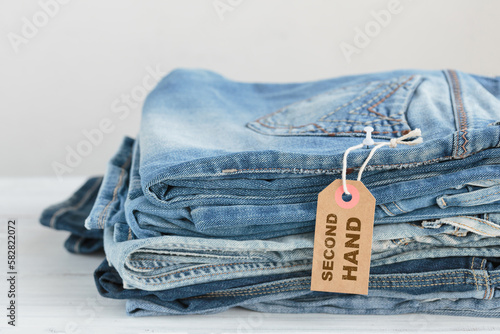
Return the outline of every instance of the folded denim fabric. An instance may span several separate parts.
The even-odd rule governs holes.
[[[499,284],[498,277],[498,262],[489,262],[486,258],[463,258],[449,259],[418,260],[374,268],[374,273],[378,270],[391,273],[371,274],[369,295],[365,296],[319,292],[310,292],[310,276],[294,278],[213,292],[172,302],[148,297],[130,299],[127,303],[127,313],[137,316],[169,314],[202,314],[219,312],[235,306],[258,310],[262,304],[268,305],[266,312],[314,313],[318,312],[348,314],[394,314],[414,312],[439,313],[445,309],[451,314],[459,315],[470,310],[460,308],[465,303],[478,305],[476,315],[489,316],[497,316],[500,303],[495,287]],[[441,270],[427,271],[427,266],[443,268]],[[287,305],[286,309],[281,309],[278,305]],[[406,274],[405,269],[414,270]]]
[[[138,178],[138,164],[133,152],[138,149],[138,142],[127,137],[110,163],[94,207],[86,221],[87,227],[90,222],[103,229],[107,221],[111,225],[126,220],[131,229],[131,233],[140,238],[147,238],[170,234],[199,237],[218,237],[236,239],[263,239],[314,231],[317,193],[322,189],[317,189],[313,199],[306,199],[310,202],[292,204],[224,205],[197,206],[188,208],[162,208],[152,203],[143,195]],[[365,180],[367,186],[376,199],[375,224],[385,224],[435,219],[465,215],[476,215],[499,211],[500,195],[500,165],[493,164],[484,166],[473,166],[443,175],[432,176],[422,179],[397,182],[385,185],[372,186]],[[499,216],[493,215],[489,218],[495,223],[500,224]],[[122,168],[123,165],[132,163],[131,168]]]
[[[300,271],[311,270],[313,247],[313,234],[309,233],[264,240],[239,241],[235,240],[171,236],[129,240],[129,228],[125,223],[105,228],[104,240],[107,258],[123,279],[125,287],[152,291],[174,289],[179,287],[223,280]],[[402,224],[380,226],[386,230],[378,233],[379,226],[375,226],[372,253],[371,268],[411,260],[460,256],[500,257],[500,231],[499,227],[487,221],[480,222],[477,218],[457,217],[453,225],[440,221],[441,226],[437,227],[434,222],[430,224],[398,226]],[[401,238],[385,240],[379,239],[385,234],[395,235],[398,231]],[[400,232],[407,229],[406,236]],[[412,234],[412,229],[420,232]]]
[[[399,146],[393,149],[384,149],[373,157],[368,168],[376,178],[377,171],[395,170],[395,175],[409,175],[419,172],[412,168],[427,164],[434,165],[432,170],[439,171],[445,167],[437,162],[460,160],[487,149],[498,147],[500,139],[498,80],[478,77],[457,71],[427,71],[407,70],[351,76],[313,82],[290,84],[253,84],[234,82],[211,72],[198,70],[177,70],[165,77],[148,97],[144,105],[140,136],[140,180],[145,197],[162,207],[185,207],[189,205],[245,204],[253,199],[230,191],[236,189],[270,190],[273,194],[288,198],[297,194],[297,188],[318,176],[339,173],[342,156],[347,148],[360,143],[360,137],[364,137],[363,128],[368,125],[374,127],[373,138],[390,140],[417,128],[421,129],[424,143],[416,146]],[[366,157],[369,149],[352,152],[349,165],[353,168],[359,167]],[[202,189],[221,190],[216,192],[204,193]],[[498,157],[497,149],[493,156]]]
[[[64,246],[69,252],[85,254],[92,253],[103,249],[102,233],[95,230],[87,230],[84,226],[84,221],[88,216],[92,208],[95,203],[98,191],[102,183],[102,177],[91,177],[68,199],[60,203],[50,206],[43,211],[39,219],[42,225],[59,230],[69,231],[71,234],[66,241]]]
[[[387,185],[402,180],[419,180],[477,166],[488,166],[500,163],[500,137],[498,81],[454,71],[399,71],[346,77],[299,84],[248,84],[231,81],[211,72],[196,70],[177,70],[166,76],[148,97],[144,107],[139,140],[134,148],[131,140],[127,140],[117,158],[113,159],[104,182],[102,204],[100,198],[87,222],[87,228],[103,228],[103,222],[118,205],[109,199],[124,200],[128,182],[130,196],[126,199],[127,219],[138,236],[148,237],[153,235],[133,222],[133,213],[146,216],[140,220],[165,221],[166,228],[193,222],[197,227],[196,231],[215,230],[216,236],[229,236],[237,219],[252,225],[256,221],[287,224],[311,219],[315,212],[315,200],[319,191],[340,175],[342,155],[347,148],[360,143],[365,125],[374,127],[373,137],[379,140],[389,140],[420,127],[424,141],[421,145],[381,149],[372,158],[362,179],[368,187]],[[410,191],[417,198],[421,193],[402,185],[391,191],[383,191],[376,197],[379,204],[392,203]],[[483,207],[454,207],[446,212],[433,208],[436,213],[452,215],[471,214],[473,209],[493,212],[491,201]],[[355,172],[367,156],[370,148],[351,152],[347,163]],[[426,211],[399,218],[405,221],[431,218],[430,213]],[[283,211],[299,213],[295,221],[283,216]],[[476,181],[498,175],[494,171],[486,172]],[[440,184],[432,183],[426,187],[428,192]],[[462,177],[475,176],[474,172],[464,172]],[[236,230],[233,236],[248,232]],[[351,173],[348,178],[355,178],[357,173]]]
[[[199,70],[176,70],[162,80],[146,100],[138,139],[125,138],[119,150],[111,160],[103,180],[90,180],[70,201],[46,210],[42,216],[42,224],[73,232],[66,246],[77,252],[85,243],[84,252],[100,245],[102,235],[107,261],[96,272],[96,283],[101,294],[113,298],[128,298],[127,311],[130,315],[199,314],[218,312],[234,306],[273,312],[312,312],[370,314],[390,314],[412,312],[498,316],[497,293],[500,223],[500,80],[455,71],[429,71],[409,70],[360,75],[297,84],[255,84],[234,82],[211,72]],[[367,165],[362,181],[376,199],[369,292],[368,296],[360,296],[309,291],[317,194],[341,175],[343,154],[348,148],[361,143],[366,125],[374,128],[372,135],[377,142],[390,142],[391,146],[378,149]],[[347,178],[352,180],[372,149],[367,147],[351,151],[347,161]],[[424,142],[416,146],[398,145],[395,139],[419,128]],[[85,226],[100,237],[93,241],[81,230],[85,216]]]
[[[258,276],[255,280],[239,279],[208,283],[166,291],[148,291],[136,289],[123,289],[121,278],[114,269],[103,262],[95,273],[96,282],[99,292],[106,297],[120,299],[132,299],[126,308],[131,315],[139,316],[157,314],[200,314],[213,313],[236,306],[254,308],[254,298],[268,296],[281,303],[288,301],[291,308],[296,301],[298,310],[305,307],[307,301],[311,304],[325,304],[325,300],[334,303],[350,301],[356,302],[359,296],[318,292],[310,292],[310,271],[293,273],[288,276],[284,275]],[[373,268],[370,278],[370,291],[368,297],[377,299],[377,303],[364,300],[364,304],[356,306],[359,314],[368,313],[381,300],[403,302],[413,300],[423,302],[439,299],[494,299],[494,287],[497,283],[495,274],[498,269],[498,263],[492,263],[487,258],[471,257],[455,257],[447,259],[426,259],[409,261]],[[282,299],[282,293],[292,292],[301,297],[290,300]],[[307,312],[314,312],[314,306]],[[337,313],[343,313],[339,309]]]

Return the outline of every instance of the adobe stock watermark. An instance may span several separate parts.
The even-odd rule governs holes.
[[[212,3],[214,9],[221,21],[224,21],[226,13],[234,11],[235,9],[239,7],[244,0],[214,0]]]
[[[391,23],[393,16],[402,13],[403,7],[400,0],[390,0],[387,4],[387,8],[376,11],[372,10],[370,14],[373,20],[368,21],[361,29],[358,25],[354,29],[354,36],[351,43],[343,41],[339,44],[340,49],[347,62],[351,64],[353,55],[359,55],[363,50],[369,46],[373,39],[377,37],[382,31],[385,28]]]
[[[38,2],[39,8],[30,18],[26,17],[21,18],[22,23],[21,26],[20,33],[8,32],[7,37],[13,50],[17,54],[21,45],[26,45],[39,34],[40,30],[48,24],[60,11],[62,5],[68,4],[71,0],[41,0]]]
[[[110,108],[113,117],[106,117],[100,120],[96,127],[89,129],[82,129],[82,138],[75,146],[65,145],[66,154],[63,162],[54,161],[50,164],[59,181],[62,181],[63,175],[70,173],[82,163],[84,157],[88,156],[93,152],[94,148],[101,145],[106,135],[111,134],[116,128],[117,123],[126,119],[130,114],[132,109],[139,107],[146,97],[148,93],[162,78],[167,73],[159,69],[158,65],[154,68],[148,66],[145,68],[146,74],[143,78],[141,84],[134,86],[129,93],[123,93],[111,103]]]

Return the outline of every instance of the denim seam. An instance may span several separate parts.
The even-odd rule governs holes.
[[[228,291],[224,292],[216,292],[208,294],[204,296],[195,297],[195,298],[212,297],[231,296],[240,295],[238,296],[247,295],[251,295],[256,293],[247,293],[252,291],[256,291],[269,290],[266,293],[272,292],[273,289],[277,289],[288,286],[305,284],[308,282],[297,282],[292,284],[278,283],[273,284],[276,285],[280,285],[277,287],[273,287],[269,286],[260,288],[253,288],[237,291],[232,292]],[[430,286],[441,285],[464,284],[472,284],[477,286],[477,283],[461,282],[443,282],[430,284],[426,284],[414,285],[409,282],[409,284],[394,286],[396,285],[389,286],[377,283],[385,282],[390,283],[402,283],[404,282],[382,280],[378,281],[374,280],[369,282],[370,287],[382,288],[403,287],[415,287]],[[432,277],[431,279],[419,280],[413,282],[423,282],[432,281]],[[455,276],[451,277],[446,278],[451,279],[463,278],[463,276]],[[481,287],[486,284],[480,283]]]
[[[476,283],[476,290],[479,290],[477,279],[475,274],[475,270],[473,269],[475,257],[472,258],[471,269],[472,273],[474,278],[474,280]]]
[[[217,273],[206,275],[197,276],[193,277],[189,277],[176,280],[172,280],[164,282],[158,283],[148,283],[148,285],[161,285],[173,283],[193,279],[207,277],[236,273],[247,272],[260,270],[264,270],[289,268],[298,266],[302,266],[305,264],[296,264],[294,265],[277,267],[269,268],[256,268],[244,270],[227,272]],[[130,276],[139,280],[148,280],[154,278],[159,278],[171,275],[172,274],[164,274],[166,275],[161,275],[157,276],[144,278],[133,275],[130,275]]]
[[[396,207],[397,208],[402,212],[404,213],[408,213],[408,211],[406,211],[400,208],[400,206],[398,206],[396,202],[392,202]]]
[[[358,96],[350,101],[339,107],[338,107],[334,110],[318,119],[318,121],[322,122],[324,120],[328,117],[334,114],[341,109],[349,105],[358,100],[360,100],[380,88],[384,87],[382,91],[377,95],[367,102],[366,101],[363,105],[353,109],[346,113],[349,113],[363,108],[374,100],[381,96],[384,92],[389,90],[393,84],[394,83],[381,83],[373,89],[363,94]]]
[[[486,272],[483,272],[481,276],[484,278],[486,287],[486,290],[484,295],[483,298],[484,300],[487,296],[487,293],[489,289],[492,289],[490,282],[489,276],[488,276]]]
[[[395,216],[395,214],[391,212],[385,204],[380,204],[379,206],[387,212],[385,213],[387,213],[392,216]]]
[[[333,172],[340,173],[341,169],[315,169],[293,168],[269,167],[266,168],[258,168],[238,169],[232,168],[231,171],[233,172],[226,172],[223,174],[233,174],[237,172],[265,171],[276,170],[292,171],[293,169],[293,174],[301,174],[296,172],[298,170],[302,171],[317,172],[325,172],[323,173]],[[445,156],[424,161],[420,161],[407,163],[385,164],[370,165],[366,167],[390,167],[395,166],[399,167],[425,164],[425,163],[442,161],[448,159],[454,158],[454,156]],[[357,168],[352,168],[355,170]],[[477,152],[473,153],[476,154]]]
[[[260,123],[259,120],[267,118],[269,118],[286,110],[293,106],[306,101],[310,101],[319,97],[323,95],[329,95],[334,92],[345,90],[352,87],[362,86],[366,86],[376,81],[369,81],[364,83],[359,84],[346,86],[341,88],[331,90],[321,93],[315,95],[306,99],[303,99],[299,101],[294,102],[283,107],[278,110],[268,114],[259,118],[254,122],[256,122]],[[374,89],[374,90],[384,85],[383,84],[382,82],[381,84]],[[271,122],[271,124],[276,124],[273,122]]]
[[[307,284],[309,282],[291,282],[287,283],[282,283],[272,284],[275,286],[270,286],[255,288],[248,289],[237,291],[221,291],[217,292],[209,293],[203,296],[199,296],[194,298],[213,297],[236,296],[259,294],[267,293],[271,293],[277,290],[293,286],[298,286]]]
[[[305,277],[303,278],[299,278],[295,280],[297,281],[282,282],[278,282],[270,283],[265,286],[261,287],[243,288],[236,288],[231,290],[233,291],[215,291],[211,293],[207,293],[210,294],[217,294],[234,293],[238,293],[256,291],[268,290],[273,288],[276,287],[285,287],[289,286],[305,284],[309,284],[310,283],[310,279],[309,277]]]
[[[440,199],[444,208],[445,206],[446,208],[447,204],[442,196]]]
[[[248,293],[244,293],[244,291],[233,293],[232,292],[222,293],[215,295],[215,294],[196,297],[193,298],[209,298],[226,297],[233,296],[238,297],[252,295],[268,294],[268,293],[288,291],[301,290],[306,290],[307,287],[296,286],[296,287],[289,289],[284,290],[279,288],[270,289],[266,291]],[[445,282],[430,284],[424,284],[408,286],[402,285],[394,285],[390,286],[374,285],[370,282],[370,287],[376,289],[399,288],[405,288],[434,286],[443,285],[471,284],[472,283],[452,282]],[[295,285],[300,285],[299,283]],[[287,287],[286,285],[282,287]]]
[[[302,100],[297,102],[280,109],[277,111],[266,115],[257,119],[254,122],[258,123],[265,127],[273,129],[279,129],[277,128],[286,129],[290,129],[299,128],[311,125],[315,126],[322,130],[323,132],[328,133],[327,131],[315,123],[309,123],[304,125],[298,126],[284,126],[280,127],[276,126],[275,127],[276,123],[269,119],[272,117],[287,110],[292,106],[301,102],[305,100]],[[339,110],[360,99],[371,93],[379,88],[384,86],[386,84],[382,83],[377,86],[371,90],[362,95],[358,96],[350,101],[345,103],[345,104],[338,107],[332,112],[326,115],[322,116],[319,120],[320,121],[329,116],[333,114]],[[267,125],[261,121],[266,120]],[[358,110],[354,109],[350,111]],[[320,94],[315,97],[322,95]]]
[[[441,276],[449,276],[453,274],[463,275],[469,273],[469,269],[458,269],[460,270],[455,270],[450,272],[440,273],[415,274],[383,274],[381,278],[385,279],[387,277],[399,277],[406,280],[411,279],[422,277]],[[374,279],[378,279],[376,278],[380,276],[374,276],[373,280]],[[412,276],[407,276],[410,275]]]
[[[298,126],[283,126],[281,127],[273,126],[277,124],[268,120],[266,124],[261,121],[264,119],[268,119],[271,117],[288,109],[288,107],[285,107],[271,114],[269,114],[260,118],[255,121],[265,127],[273,129],[289,129],[290,134],[292,129],[295,129],[312,125],[328,135],[333,135],[349,133],[361,133],[364,131],[351,131],[329,132],[325,129],[316,123],[310,123]],[[388,94],[383,98],[368,108],[368,111],[377,115],[377,118],[383,117],[383,120],[387,120],[399,122],[393,125],[399,124],[403,121],[389,116],[382,115],[372,109],[377,106],[391,96],[401,87],[414,78],[414,76],[412,76],[405,81],[394,88],[393,91]],[[323,122],[325,118],[330,116],[339,110],[371,93],[380,87],[381,87],[385,84],[380,84],[375,88],[335,109],[335,110],[326,115],[322,116],[318,121]],[[348,112],[351,113],[363,108],[379,97],[397,83],[390,83],[387,88],[367,102],[360,106]],[[397,131],[373,131],[372,134],[400,133],[401,130]],[[305,130],[296,134],[311,132],[310,130]]]
[[[388,98],[394,94],[398,89],[405,85],[415,77],[413,75],[408,78],[408,79],[397,86],[393,91],[388,94],[382,99],[367,109],[370,111],[382,117],[386,118],[387,116],[383,115],[379,113],[372,109],[383,103],[387,98]],[[394,120],[402,122],[400,121],[402,120],[395,119],[391,117],[389,117],[387,118],[391,118]]]
[[[469,285],[474,283],[462,282],[440,282],[438,283],[427,284],[409,285],[392,285],[388,286],[380,285],[376,285],[374,286],[370,284],[370,287],[375,288],[381,289],[382,288],[405,288],[424,287],[432,286],[447,285],[464,285],[462,284]]]
[[[53,214],[49,223],[49,227],[55,228],[55,224],[56,222],[55,218],[60,215],[69,211],[78,209],[82,207],[87,201],[96,187],[100,184],[101,178],[98,178],[91,187],[87,190],[82,198],[76,205],[69,207],[63,207],[58,210]]]
[[[479,233],[482,235],[488,236],[491,237],[497,237],[496,235],[490,234],[485,232],[481,230],[476,229],[467,225],[454,221],[448,218],[447,218],[449,221],[460,226],[464,227],[465,229],[469,229],[473,231],[474,232]]]
[[[213,251],[211,252],[218,251],[230,251],[241,252],[246,250],[239,248],[225,248],[221,249],[221,248],[198,247],[193,247],[193,245],[181,243],[161,243],[162,248],[163,247],[169,247],[174,248],[176,247],[180,248],[185,251],[185,250],[192,251]],[[272,252],[274,251],[284,251],[277,249],[262,248],[254,249],[256,248],[250,250],[253,251]],[[287,250],[283,250],[285,251],[289,251],[294,250],[296,249],[289,249]],[[137,252],[145,252],[144,250],[140,250]]]
[[[457,114],[459,123],[459,128],[457,132],[457,153],[458,155],[459,136],[462,131],[462,138],[465,140],[461,146],[463,153],[458,157],[463,158],[467,152],[466,144],[468,143],[468,139],[466,138],[467,130],[467,116],[464,107],[462,98],[462,94],[459,80],[457,74],[455,70],[448,70],[449,75],[451,79],[452,84],[452,88],[455,99],[454,110]]]
[[[424,279],[408,279],[408,280],[403,278],[399,280],[378,280],[376,279],[370,280],[370,284],[386,285],[389,284],[401,284],[410,287],[415,286],[414,283],[425,282],[431,283],[437,280],[447,280],[447,281],[459,279],[465,279],[465,282],[457,282],[457,284],[465,284],[478,285],[474,282],[467,282],[467,277],[464,277],[464,275],[456,275],[458,276],[453,276],[442,278],[432,277]],[[477,283],[480,285],[487,285],[482,283]],[[382,284],[386,282],[388,284]]]
[[[125,168],[129,167],[127,166],[131,159],[131,155],[130,155],[121,167],[120,166],[121,170],[118,182],[115,187],[113,191],[113,196],[104,209],[101,213],[97,222],[99,227],[104,228],[104,221],[105,215],[107,212],[110,206],[116,199],[118,191],[118,189],[121,185],[123,181],[123,177],[126,171]]]
[[[478,218],[467,216],[458,216],[456,217],[461,217],[478,221],[478,222],[483,223],[493,228],[500,230],[500,227],[495,225],[490,222],[486,221],[488,220],[483,220]]]
[[[393,280],[389,281],[385,280],[388,278],[399,278],[404,280],[417,282],[420,281],[431,281],[439,278],[433,278],[432,276],[453,276],[451,277],[446,277],[443,279],[452,279],[465,277],[468,273],[468,271],[453,271],[448,273],[439,273],[419,274],[410,276],[402,275],[383,275],[386,277],[381,277],[381,281],[376,277],[372,278],[377,282],[398,282]],[[144,278],[131,275],[132,276],[142,280],[149,279],[159,278],[184,272],[188,271],[204,269],[207,268],[224,266],[224,264],[217,265],[213,265],[204,267],[193,268],[161,275],[153,276]],[[271,268],[256,268],[252,269],[238,271],[234,271],[210,275],[198,276],[197,277],[203,277],[216,275],[223,274],[228,274],[236,272],[241,272],[259,270],[265,270]],[[296,265],[274,267],[271,269],[276,269],[293,267],[307,264],[294,264]],[[242,263],[237,263],[227,264],[230,265],[249,264],[247,261]],[[475,283],[477,286],[477,280],[475,276],[474,270],[471,271],[474,276]],[[181,281],[187,279],[192,279],[196,277],[191,277],[179,280],[177,281]],[[430,277],[425,279],[417,279],[423,277]],[[168,281],[171,282],[177,282],[175,281]],[[454,274],[459,274],[454,276]]]
[[[493,298],[493,294],[495,290],[491,285],[490,287],[490,292],[487,299],[490,300]]]
[[[422,229],[424,229],[426,228],[422,226],[414,223],[410,223],[410,225],[412,225]]]
[[[500,191],[498,191],[498,192],[490,194],[480,197],[467,200],[463,201],[460,202],[464,203],[469,202],[482,199],[487,197],[495,195],[500,194]]]
[[[133,259],[135,260],[131,260],[126,264],[135,269],[140,269],[144,270],[149,269],[156,269],[163,268],[166,266],[148,267],[139,267],[132,264],[132,262],[141,261],[141,260],[145,261],[164,262],[173,263],[177,263],[179,262],[161,260],[161,261],[156,260],[140,259]],[[239,257],[237,258],[244,259],[253,259],[255,258],[249,257]],[[234,263],[237,264],[253,264],[250,262],[244,262],[242,263]],[[198,267],[198,268],[191,269],[194,270],[206,268],[210,268],[208,267]],[[230,265],[235,265],[233,264],[227,264]],[[220,265],[225,265],[223,264],[222,264]],[[218,265],[216,266],[221,266],[219,265]]]
[[[217,255],[207,256],[204,254],[199,254],[195,253],[195,257],[197,257],[214,258],[214,257],[222,259],[226,258],[237,259],[235,258],[243,259],[260,260],[264,260],[266,259],[260,256],[245,256],[223,255]],[[155,258],[136,258],[132,259],[129,259],[129,262],[148,261],[172,262],[174,261],[172,261],[153,259]],[[166,252],[168,252],[168,254],[172,254],[175,256],[193,256],[193,253],[186,253],[171,250]],[[157,253],[152,253],[152,255],[158,255],[162,256],[166,254],[164,253],[161,254]],[[215,250],[206,250],[209,252]]]
[[[242,294],[235,295],[235,297],[247,296],[258,295],[273,293],[285,292],[292,291],[296,291],[307,290],[307,287],[302,287],[298,286],[296,287],[292,287],[288,289],[279,289],[279,288],[274,290],[261,292],[256,292],[252,293]],[[213,296],[209,295],[211,296],[206,296],[194,297],[197,298],[206,298],[204,297],[211,298],[224,297],[228,297],[231,295],[217,296]]]
[[[379,118],[371,121],[365,121],[367,122],[362,121],[348,120],[324,120],[323,122],[342,123],[353,123],[357,124],[366,125],[374,123],[382,122],[384,120]],[[392,124],[395,125],[400,124],[405,121],[401,120],[400,122],[394,123]],[[354,114],[364,116],[369,114],[365,114],[351,113]]]

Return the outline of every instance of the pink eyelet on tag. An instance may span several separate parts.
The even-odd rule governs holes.
[[[353,208],[358,204],[360,197],[359,193],[355,186],[351,184],[347,184],[347,188],[350,193],[352,197],[350,201],[349,202],[345,202],[342,197],[343,193],[344,195],[344,190],[342,186],[338,187],[335,192],[335,198],[336,204],[340,207],[344,209],[349,209]]]

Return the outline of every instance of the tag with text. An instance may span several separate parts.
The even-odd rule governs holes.
[[[375,206],[375,199],[361,181],[347,181],[347,187],[352,196],[349,201],[343,199],[344,192],[341,180],[335,180],[319,194],[317,208],[311,286],[311,290],[353,294],[368,294],[371,252]]]

